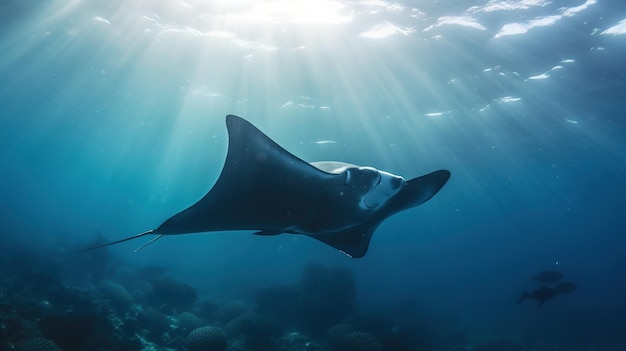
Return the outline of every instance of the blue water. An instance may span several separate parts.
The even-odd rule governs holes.
[[[466,335],[465,348],[487,339],[514,339],[526,347],[620,350],[626,345],[625,220],[623,213],[626,190],[626,6],[619,0],[430,2],[425,4],[365,1],[255,1],[109,1],[102,4],[79,0],[38,2],[9,0],[0,4],[0,211],[4,278],[23,271],[47,272],[69,286],[87,288],[98,283],[88,272],[96,270],[73,251],[102,237],[115,240],[151,229],[205,195],[219,175],[228,148],[224,115],[236,114],[250,121],[283,147],[306,161],[335,160],[374,167],[411,178],[439,169],[449,169],[453,176],[440,193],[423,205],[389,218],[377,229],[365,258],[353,259],[315,240],[295,235],[260,237],[243,231],[165,237],[133,255],[143,239],[108,248],[105,278],[114,279],[120,267],[166,266],[168,276],[194,287],[201,296],[248,301],[259,289],[297,283],[307,263],[346,269],[354,276],[359,310],[384,312],[389,320],[411,318],[444,330],[447,322]],[[539,287],[529,278],[546,269],[558,270],[578,288],[535,309],[534,303],[514,304],[521,293]],[[408,300],[414,308],[401,317],[397,307]]]

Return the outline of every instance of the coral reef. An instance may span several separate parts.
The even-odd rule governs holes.
[[[0,270],[0,351],[65,351],[92,350],[125,351],[158,350],[219,351],[408,351],[433,350],[445,351],[476,350],[522,351],[530,349],[529,344],[536,350],[558,349],[557,341],[540,336],[532,339],[527,332],[524,341],[498,336],[487,339],[470,338],[456,319],[423,316],[406,301],[397,306],[357,306],[356,289],[350,272],[344,269],[328,268],[313,264],[307,266],[295,284],[274,286],[249,291],[239,296],[200,297],[191,285],[164,276],[166,269],[156,268],[141,270],[130,268],[109,276],[95,284],[91,276],[78,288],[26,264],[24,271]],[[2,262],[13,262],[5,256],[0,258]]]
[[[190,312],[182,312],[178,317],[178,327],[185,336],[190,332],[195,329],[202,327],[205,324],[201,318]]]

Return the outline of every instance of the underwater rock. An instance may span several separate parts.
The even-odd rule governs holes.
[[[185,344],[188,350],[193,351],[225,351],[228,345],[228,340],[225,332],[221,328],[209,326],[193,329],[186,339]]]
[[[18,340],[22,339],[26,334],[27,336],[26,326],[22,318],[19,316],[12,313],[6,315],[3,313],[0,317],[0,351],[2,348],[5,342]]]
[[[221,323],[226,324],[230,321],[242,315],[247,312],[248,308],[242,301],[238,300],[233,300],[235,301],[230,301],[225,304],[219,308],[217,312],[218,316],[217,318]]]
[[[283,329],[274,319],[267,316],[263,316],[252,312],[248,312],[232,320],[224,327],[227,333],[232,337],[238,337],[242,338],[246,345],[246,349],[253,350],[270,350],[275,348],[275,341],[280,335]]]
[[[212,320],[216,312],[220,306],[216,302],[211,299],[207,297],[204,297],[198,300],[193,310],[196,315],[203,318],[207,320]]]
[[[54,308],[58,309],[75,311],[79,309],[88,310],[93,306],[92,302],[76,289],[71,289],[64,286],[57,279],[45,274],[36,273],[22,276],[14,276],[9,279],[3,279],[2,284],[2,303],[7,303],[10,309],[18,311],[17,313],[28,319],[33,319],[41,314],[46,310]]]
[[[14,312],[21,316],[22,318],[31,320],[40,317],[44,311],[44,307],[49,306],[49,303],[46,301],[34,302],[36,301],[25,301],[24,303],[20,303],[16,304],[14,308]]]
[[[139,328],[148,330],[148,334],[153,337],[158,337],[159,339],[161,335],[166,332],[170,329],[170,323],[168,319],[164,314],[157,310],[151,307],[148,307],[142,311],[138,314],[137,319],[139,323]]]
[[[63,351],[58,345],[51,340],[39,337],[28,339],[22,341],[18,343],[15,349],[17,351]]]
[[[113,328],[107,319],[99,315],[95,314],[80,313],[64,314],[57,313],[44,316],[39,323],[41,331],[44,337],[53,341],[66,351],[74,351],[93,350],[105,348],[108,346],[113,336]]]
[[[156,306],[163,308],[165,307],[176,310],[188,310],[192,308],[197,299],[197,292],[193,287],[189,285],[170,278],[161,277],[155,280],[152,284],[152,290],[149,297],[152,303]]]
[[[63,287],[60,281],[56,278],[44,273],[31,273],[31,274],[24,276],[21,282],[23,291],[20,292],[23,294],[31,294],[37,296],[44,295],[48,293],[51,289],[62,289]]]

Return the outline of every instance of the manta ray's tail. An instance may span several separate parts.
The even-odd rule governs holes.
[[[531,296],[528,293],[524,292],[520,297],[516,303],[518,304],[525,300],[527,298]]]
[[[145,232],[137,234],[136,235],[119,240],[99,245],[78,250],[78,252],[82,252],[100,248],[120,243],[141,237],[149,234],[153,234],[154,230],[150,230]],[[147,243],[141,246],[133,251],[134,253],[138,251],[157,240],[158,239],[163,235],[159,233],[159,235],[151,240]]]

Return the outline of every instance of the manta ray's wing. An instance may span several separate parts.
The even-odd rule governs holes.
[[[247,121],[234,115],[228,115],[226,121],[229,137],[228,153],[221,174],[212,189],[198,202],[167,220],[153,232],[157,234],[173,234],[233,230],[257,230],[267,233],[278,233],[293,230],[314,220],[313,215],[318,207],[325,190],[343,185],[346,175],[330,174],[315,167],[288,152]]]
[[[367,252],[372,235],[382,221],[382,219],[378,220],[371,220],[363,224],[338,232],[332,233],[310,234],[305,234],[341,251],[352,258],[362,258]]]
[[[360,225],[341,231],[333,233],[311,234],[307,235],[335,248],[343,252],[352,257],[357,258],[363,257],[367,252],[371,238],[374,232],[383,220],[392,215],[399,212],[419,205],[425,202],[431,198],[443,187],[450,177],[450,172],[446,170],[439,170],[420,177],[409,180],[401,191],[387,202],[378,214],[374,216],[366,222]]]

